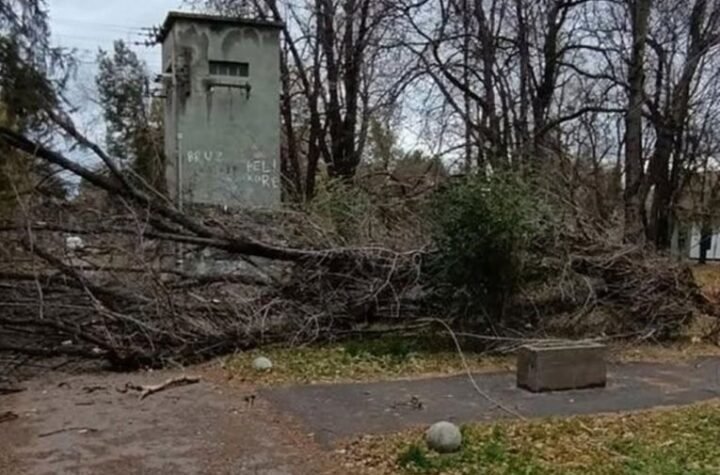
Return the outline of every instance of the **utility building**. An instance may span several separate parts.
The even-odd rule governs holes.
[[[158,37],[162,45],[163,80],[165,95],[165,150],[167,158],[167,181],[170,194],[180,207],[190,204],[218,205],[225,207],[271,207],[279,203],[281,194],[279,154],[280,150],[280,125],[279,108],[280,80],[279,35],[282,27],[280,23],[190,13],[170,12]]]

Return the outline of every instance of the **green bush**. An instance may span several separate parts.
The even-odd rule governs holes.
[[[436,250],[429,262],[429,273],[441,295],[471,314],[502,316],[509,300],[522,283],[525,256],[530,240],[537,230],[538,205],[531,197],[530,189],[521,181],[513,176],[496,176],[489,177],[469,176],[438,191],[430,201],[430,218],[432,234]]]

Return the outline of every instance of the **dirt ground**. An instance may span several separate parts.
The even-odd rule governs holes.
[[[161,372],[128,374],[52,375],[22,384],[26,390],[18,394],[0,397],[0,415],[11,411],[18,419],[0,423],[0,475],[99,474],[103,475],[166,474],[229,474],[300,475],[329,472],[325,454],[314,446],[311,434],[304,433],[258,398],[253,400],[254,388],[226,382],[223,373],[206,368],[185,373]],[[156,384],[181,374],[202,375],[201,383],[171,389],[154,394],[141,401],[135,392],[118,392],[129,382],[135,384]]]

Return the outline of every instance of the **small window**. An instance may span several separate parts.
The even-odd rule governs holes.
[[[211,75],[237,77],[249,77],[249,64],[240,62],[218,61],[209,61],[209,71]]]

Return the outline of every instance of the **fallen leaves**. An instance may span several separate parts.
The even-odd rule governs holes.
[[[263,348],[262,353],[273,361],[273,370],[261,373],[253,370],[252,361],[261,353],[256,351],[238,354],[225,363],[225,369],[235,378],[259,384],[285,384],[290,383],[303,384],[400,379],[420,376],[458,374],[464,372],[462,362],[450,344],[447,350],[417,351],[413,348],[380,348],[375,344],[362,344],[355,342],[344,344],[287,348]],[[493,357],[479,354],[465,353],[472,372],[493,371],[512,369],[513,359],[506,357]]]
[[[464,444],[461,452],[448,456],[440,456],[425,450],[422,429],[385,436],[363,437],[347,444],[340,461],[352,473],[386,475],[399,473],[442,474],[514,474],[518,473],[539,474],[611,475],[620,474],[647,475],[680,474],[707,475],[720,473],[720,451],[716,448],[720,436],[720,402],[711,402],[688,407],[609,416],[591,416],[533,421],[509,421],[463,427]]]
[[[362,341],[352,341],[327,345],[305,346],[291,348],[273,347],[238,354],[225,360],[222,365],[230,377],[260,385],[330,383],[402,379],[464,373],[464,367],[452,343],[439,340],[431,342],[393,337]],[[647,361],[664,362],[692,361],[700,357],[720,355],[720,347],[706,343],[694,344],[682,342],[664,346],[658,345],[630,345],[619,342],[611,345],[610,353],[616,362]],[[466,350],[464,354],[472,372],[513,371],[515,367],[514,355],[496,356]],[[268,357],[273,363],[272,370],[260,372],[253,369],[253,360],[259,356]]]

